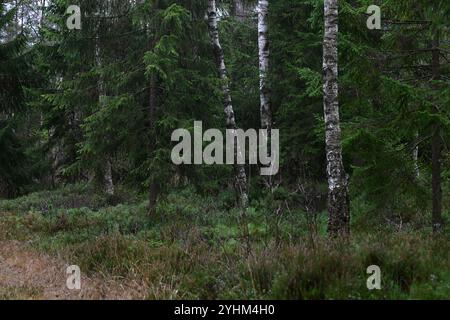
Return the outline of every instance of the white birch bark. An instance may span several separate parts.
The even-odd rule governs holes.
[[[268,11],[268,0],[258,0],[258,36],[259,58],[260,95],[260,109],[261,125],[262,129],[271,129],[272,122],[270,102],[270,92],[267,80],[267,76],[269,69],[269,45],[267,33],[268,31],[267,21]]]
[[[226,125],[227,129],[235,130],[237,129],[232,102],[230,90],[228,82],[229,82],[224,57],[223,50],[220,43],[219,38],[217,15],[216,4],[216,0],[208,0],[208,21],[209,31],[213,47],[217,67],[220,78],[222,82],[223,99],[223,103],[226,120]],[[236,159],[239,151],[236,141],[235,143],[235,159],[234,163],[235,181],[235,186],[238,196],[240,205],[245,208],[248,204],[247,185],[245,169],[244,165],[238,165]]]
[[[260,113],[261,129],[267,129],[269,142],[271,138],[272,120],[272,115],[270,101],[270,88],[268,83],[269,61],[269,51],[268,28],[267,20],[268,18],[268,10],[269,0],[259,0],[257,5],[258,21],[258,38],[259,60],[259,69],[260,91]],[[272,190],[273,185],[272,180],[272,175],[265,177],[264,181],[267,187]],[[269,163],[268,167],[270,167]]]
[[[349,213],[349,201],[348,194],[347,177],[344,169],[342,157],[341,134],[339,114],[338,93],[338,0],[325,0],[324,10],[325,24],[325,28],[323,46],[323,78],[324,82],[323,86],[324,96],[323,98],[326,141],[326,153],[328,185],[328,208],[329,214],[328,229],[329,235],[348,235],[350,218]]]

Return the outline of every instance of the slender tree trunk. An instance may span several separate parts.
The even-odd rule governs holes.
[[[268,29],[267,19],[268,17],[268,7],[269,3],[268,0],[259,0],[257,9],[258,13],[258,37],[259,59],[260,96],[260,111],[261,129],[267,129],[268,133],[268,141],[272,141],[270,140],[272,125],[272,114],[270,102],[270,89],[267,78],[269,70],[269,52]],[[266,176],[264,180],[268,188],[272,189],[272,176]]]
[[[101,49],[100,40],[97,40],[95,51],[96,64],[99,69],[100,74],[97,85],[98,87],[98,91],[99,107],[102,108],[106,107],[107,97],[105,83],[102,73],[101,66],[102,68],[102,60],[101,56],[102,54]],[[113,181],[111,160],[109,155],[106,155],[105,165],[102,169],[103,179],[103,184],[105,193],[109,195],[114,195],[115,190]]]
[[[348,185],[347,177],[343,166],[341,140],[341,134],[339,114],[338,91],[338,0],[325,0],[324,12],[325,20],[325,29],[323,45],[323,71],[324,83],[323,87],[324,95],[324,115],[326,131],[326,153],[328,185],[328,210],[329,214],[328,229],[328,233],[332,236],[340,235],[345,236],[349,235],[350,230],[349,225],[350,219],[349,208]]]
[[[440,125],[437,123],[433,125],[432,150],[432,218],[433,230],[435,233],[441,231],[443,226],[442,211],[442,199],[441,176],[441,155],[442,149],[441,130]],[[439,44],[439,37],[437,33],[433,40],[432,47],[433,45],[432,58],[432,72],[433,80],[438,80],[440,77]]]
[[[268,0],[259,0],[258,5],[258,36],[259,58],[260,95],[260,106],[261,128],[270,130],[272,126],[272,118],[270,102],[270,90],[268,84],[267,77],[269,70],[269,43],[267,34],[268,30],[267,22],[268,10]]]
[[[151,75],[150,79],[149,90],[149,109],[148,107],[149,124],[150,128],[155,129],[156,118],[157,104],[157,100],[156,75]],[[155,211],[157,200],[159,193],[159,184],[153,177],[150,182],[149,189],[149,215],[152,215]],[[149,144],[149,154],[151,155],[155,151],[156,143],[155,139],[150,139]]]
[[[217,17],[216,6],[216,0],[208,0],[208,23],[211,40],[213,44],[213,48],[217,67],[220,78],[222,80],[223,102],[224,110],[226,118],[226,125],[227,129],[233,130],[237,129],[232,103],[232,102],[228,80],[226,65],[225,64],[223,50],[220,44],[219,37]],[[245,169],[244,165],[237,164],[236,158],[238,150],[237,142],[235,140],[235,159],[234,163],[235,181],[235,186],[240,206],[245,208],[248,204],[247,185]]]

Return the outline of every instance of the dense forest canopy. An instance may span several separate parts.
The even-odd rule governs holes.
[[[240,222],[255,210],[282,220],[283,214],[306,215],[311,232],[320,233],[326,219],[329,234],[347,237],[355,230],[408,229],[448,234],[450,182],[450,2],[445,0],[164,0],[11,0],[0,3],[0,198],[9,199],[39,191],[80,184],[90,185],[114,204],[121,203],[124,190],[145,198],[149,221],[177,194],[189,190],[199,197],[214,197],[229,210],[238,209]],[[261,176],[259,164],[177,165],[171,161],[172,131],[182,128],[194,133],[194,121],[201,121],[204,129],[262,129],[279,131],[279,172],[272,176]],[[373,15],[366,9],[377,4],[381,13],[380,28],[368,28],[367,20]],[[69,28],[72,11],[66,11],[71,4],[80,7],[80,28]]]

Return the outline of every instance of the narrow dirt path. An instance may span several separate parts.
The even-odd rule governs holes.
[[[52,257],[44,253],[38,252],[25,244],[17,241],[0,241],[0,300],[7,299],[123,299],[144,299],[147,293],[146,287],[134,281],[126,280],[106,280],[102,277],[98,276],[86,277],[82,272],[81,279],[81,290],[69,290],[66,286],[66,282],[67,278],[66,271],[68,264],[58,258]]]

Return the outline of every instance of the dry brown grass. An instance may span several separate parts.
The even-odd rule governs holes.
[[[38,252],[23,243],[16,241],[0,241],[0,299],[117,299],[142,299],[146,297],[148,292],[146,285],[137,281],[129,279],[107,279],[100,275],[93,275],[88,277],[82,274],[82,285],[81,290],[69,290],[66,286],[66,269],[69,264],[58,257],[52,257],[46,254]]]

